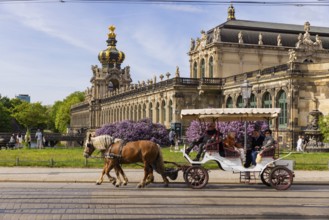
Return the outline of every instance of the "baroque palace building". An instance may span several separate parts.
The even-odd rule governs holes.
[[[241,84],[247,79],[252,86],[252,91],[249,106],[253,108],[265,108],[280,107],[282,111],[278,121],[271,122],[271,126],[278,126],[279,130],[278,136],[280,144],[287,144],[291,146],[295,141],[298,134],[309,130],[318,131],[317,119],[320,114],[329,114],[329,28],[323,27],[311,27],[309,22],[299,25],[239,20],[235,18],[234,6],[228,7],[228,16],[227,21],[207,31],[201,31],[201,36],[195,39],[191,38],[189,55],[190,69],[190,78],[181,78],[178,66],[174,74],[167,73],[151,80],[143,81],[133,85],[129,66],[121,67],[125,54],[116,48],[116,39],[115,28],[111,25],[107,42],[109,47],[99,53],[98,58],[102,67],[92,66],[91,87],[85,90],[86,100],[71,107],[71,128],[75,130],[83,128],[93,130],[98,128],[105,124],[125,120],[139,120],[145,118],[151,118],[153,122],[163,124],[169,128],[172,123],[182,123],[185,128],[189,122],[181,120],[180,115],[181,109],[213,108],[238,108],[244,106],[241,90]]]

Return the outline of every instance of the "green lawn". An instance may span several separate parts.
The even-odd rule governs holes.
[[[54,167],[92,167],[97,168],[102,167],[103,161],[102,159],[85,159],[83,156],[83,148],[79,147],[73,148],[49,148],[38,150],[40,149],[27,149],[5,150],[0,150],[0,166],[31,166]],[[295,160],[295,170],[328,170],[329,153],[294,153],[285,159]],[[180,152],[170,152],[169,148],[162,148],[163,155],[165,161],[172,161],[181,164],[188,164]],[[208,168],[213,169],[218,168],[217,164],[214,162],[204,165]],[[130,165],[124,165],[124,167],[135,168],[140,168],[142,164],[134,164]],[[193,151],[190,155],[192,159],[195,155]],[[173,165],[165,165],[169,167]]]

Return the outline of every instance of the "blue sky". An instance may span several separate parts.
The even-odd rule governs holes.
[[[0,3],[0,95],[12,98],[19,94],[30,94],[32,102],[40,102],[45,105],[52,104],[58,100],[62,100],[74,91],[83,91],[90,86],[90,79],[92,75],[91,65],[101,66],[97,58],[98,53],[106,48],[108,28],[112,24],[116,26],[117,48],[126,53],[126,58],[122,66],[129,65],[133,82],[150,79],[163,73],[170,72],[174,74],[176,66],[180,66],[181,76],[189,77],[189,58],[187,54],[190,44],[190,37],[199,38],[201,29],[208,30],[226,21],[228,5],[183,5],[171,4],[163,5],[91,3],[61,3],[56,1],[55,3]],[[263,6],[254,6],[234,5],[237,19],[245,20],[262,21],[303,25],[305,21],[309,21],[311,26],[322,26],[329,27],[329,7]]]

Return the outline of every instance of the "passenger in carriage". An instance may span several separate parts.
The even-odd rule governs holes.
[[[272,131],[269,129],[264,132],[265,133],[265,137],[263,142],[262,147],[257,149],[255,147],[255,151],[252,152],[252,164],[255,165],[256,165],[256,161],[257,155],[258,154],[262,155],[263,152],[270,148],[274,147],[275,143],[275,142],[272,136]]]
[[[244,159],[244,150],[242,144],[238,143],[236,140],[236,133],[232,131],[230,132],[229,132],[223,143],[224,144],[224,148],[228,148],[229,150],[238,151],[240,155],[242,162]]]
[[[218,143],[222,141],[220,132],[216,130],[215,123],[210,123],[207,127],[207,129],[205,133],[197,140],[192,142],[189,146],[185,151],[186,154],[189,154],[194,147],[195,145],[199,146],[199,148],[196,158],[192,159],[195,161],[199,161],[202,154],[204,150],[204,147],[206,144],[213,143],[217,142]]]
[[[245,168],[247,168],[251,165],[253,161],[252,157],[252,153],[259,150],[263,144],[263,142],[265,138],[261,133],[259,130],[255,130],[252,132],[250,148],[247,148],[246,157],[246,161],[244,165]]]

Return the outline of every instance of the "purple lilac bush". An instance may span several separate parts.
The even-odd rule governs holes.
[[[238,140],[239,139],[243,139],[244,135],[244,122],[241,122],[236,121],[232,122],[217,122],[216,125],[217,130],[220,131],[225,137],[228,133],[228,132],[232,131],[236,132]],[[200,138],[200,137],[205,131],[209,123],[210,122],[200,122],[196,120],[194,120],[187,129],[186,132],[186,137],[188,142],[191,142]],[[257,121],[253,122],[247,122],[247,135],[251,135],[252,131],[256,129],[263,131],[267,129],[268,129],[268,125],[266,122],[262,121]]]
[[[169,146],[169,141],[168,132],[166,128],[161,124],[156,124],[152,123],[150,119],[143,119],[137,122],[128,120],[105,125],[99,129],[96,130],[96,136],[103,135],[107,134],[108,135],[128,141],[146,140],[150,140],[155,142],[163,146]]]

